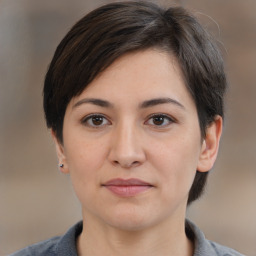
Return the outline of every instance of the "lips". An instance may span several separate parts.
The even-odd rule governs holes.
[[[110,180],[103,184],[103,188],[104,187],[116,195],[123,197],[130,197],[135,196],[152,188],[154,186],[153,185],[144,181],[137,179],[131,178],[133,179],[114,179]]]

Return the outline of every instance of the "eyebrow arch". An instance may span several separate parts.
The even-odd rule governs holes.
[[[113,108],[113,105],[109,102],[101,99],[91,98],[85,98],[75,103],[72,108],[75,108],[83,104],[89,103],[90,104],[96,105],[102,107],[109,108]]]
[[[174,104],[179,107],[183,109],[185,109],[185,108],[181,103],[174,99],[170,98],[155,98],[157,99],[153,99],[145,101],[140,104],[140,108],[146,108],[158,105],[163,104],[169,103]]]

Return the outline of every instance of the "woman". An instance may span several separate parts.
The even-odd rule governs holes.
[[[202,232],[192,223],[184,218],[187,205],[199,198],[203,191],[208,173],[212,167],[216,158],[222,130],[223,114],[223,96],[225,92],[226,82],[221,55],[209,36],[195,19],[182,8],[174,8],[164,9],[152,3],[139,1],[108,4],[95,10],[77,22],[58,46],[46,76],[44,90],[44,106],[46,121],[55,142],[61,171],[70,175],[74,189],[82,207],[83,221],[74,226],[63,237],[56,237],[24,249],[13,255],[148,255],[180,255],[184,256],[215,255],[242,255],[233,250],[206,240]]]

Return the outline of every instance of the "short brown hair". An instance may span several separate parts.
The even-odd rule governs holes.
[[[44,87],[44,108],[47,126],[55,131],[58,138],[62,143],[62,131],[65,112],[68,104],[72,98],[82,93],[85,88],[98,74],[104,70],[119,57],[126,53],[151,48],[160,48],[176,57],[184,76],[185,83],[196,104],[201,132],[203,139],[207,127],[215,118],[217,114],[223,117],[223,98],[226,86],[226,80],[222,57],[213,40],[194,17],[183,8],[179,7],[164,8],[150,2],[142,1],[130,1],[128,2],[118,2],[105,5],[89,13],[75,24],[60,43],[57,48],[46,75]],[[189,194],[188,204],[194,201],[201,195],[205,185],[208,173],[197,172]]]

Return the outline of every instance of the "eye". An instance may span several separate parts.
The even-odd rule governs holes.
[[[155,114],[151,116],[146,122],[146,124],[153,126],[164,127],[168,126],[169,125],[174,122],[174,119],[167,115],[163,114]]]
[[[111,124],[109,120],[103,115],[97,114],[92,114],[88,116],[87,116],[82,120],[82,124],[84,124],[86,126],[94,128],[98,128],[103,127],[107,125],[109,125]]]

